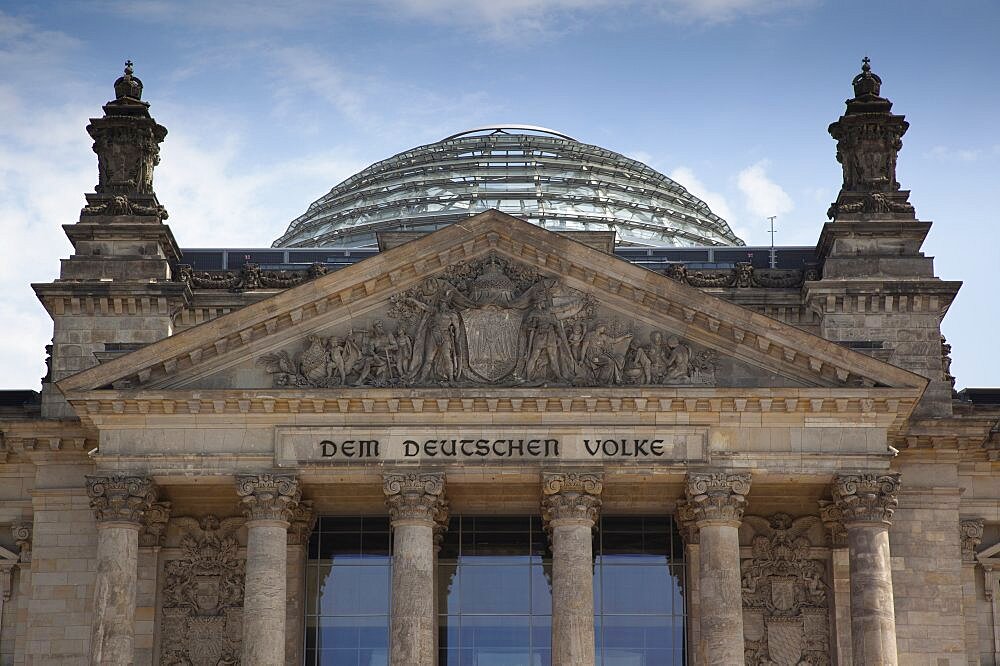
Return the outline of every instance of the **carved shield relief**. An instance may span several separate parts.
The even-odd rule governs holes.
[[[462,313],[465,323],[470,368],[477,374],[490,382],[501,381],[514,370],[517,360],[517,352],[518,336],[522,319],[522,313],[516,309],[493,306],[467,309]]]

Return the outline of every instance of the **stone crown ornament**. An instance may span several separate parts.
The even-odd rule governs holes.
[[[882,523],[889,525],[898,503],[897,495],[900,487],[900,475],[896,473],[879,474],[867,473],[863,474],[839,474],[834,480],[832,491],[833,500],[840,510],[846,527],[850,528],[853,523]]]
[[[151,480],[145,477],[121,475],[86,476],[87,493],[90,499],[90,505],[98,522],[128,522],[140,525],[146,512],[157,499],[157,491]]]
[[[134,72],[132,60],[128,60],[125,64],[124,75],[116,80],[114,84],[114,89],[117,100],[123,100],[127,99],[137,102],[141,100],[143,85],[140,79],[132,75]]]
[[[297,479],[291,475],[265,474],[237,477],[237,493],[240,497],[244,512],[248,521],[259,520],[289,521],[293,511],[301,499],[301,492]]]

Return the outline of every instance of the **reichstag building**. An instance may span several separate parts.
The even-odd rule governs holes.
[[[54,323],[43,389],[0,393],[0,664],[324,666],[956,666],[1000,664],[1000,412],[1000,389],[955,389],[941,323],[961,285],[938,276],[921,247],[932,223],[919,219],[895,170],[908,124],[882,93],[882,83],[866,59],[855,79],[829,82],[851,96],[830,127],[830,159],[842,164],[843,180],[814,247],[751,248],[683,185],[632,159],[549,129],[524,125],[479,127],[387,158],[345,180],[308,207],[269,248],[181,249],[153,185],[165,129],[154,120],[130,62],[114,86],[114,98],[86,125],[97,159],[97,184],[66,233],[74,248],[52,282],[31,285]]]

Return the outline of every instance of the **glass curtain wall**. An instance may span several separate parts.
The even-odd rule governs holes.
[[[549,666],[551,662],[551,559],[539,517],[497,518],[457,517],[452,519],[443,541],[438,562],[439,662],[440,666]]]
[[[306,576],[306,666],[388,666],[388,655],[391,566],[391,546],[389,522],[387,517],[365,518],[322,517],[310,539]]]
[[[684,547],[670,517],[605,517],[600,520],[600,529],[595,533],[594,548],[595,559],[594,580],[596,658],[597,666],[683,666],[685,662],[685,619],[686,611],[683,593],[685,584]]]

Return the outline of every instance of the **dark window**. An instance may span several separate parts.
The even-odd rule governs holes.
[[[685,609],[684,596],[685,574],[683,545],[671,518],[606,517],[601,519],[594,541],[595,569],[594,581],[596,662],[599,666],[683,666],[685,658]]]
[[[391,544],[388,518],[349,518],[321,517],[309,543],[309,556],[306,572],[306,666],[386,666],[388,662],[388,638],[390,603],[391,559]]]
[[[539,517],[499,518],[455,517],[444,537],[438,560],[439,664],[445,666],[549,666],[551,659],[551,563]]]

